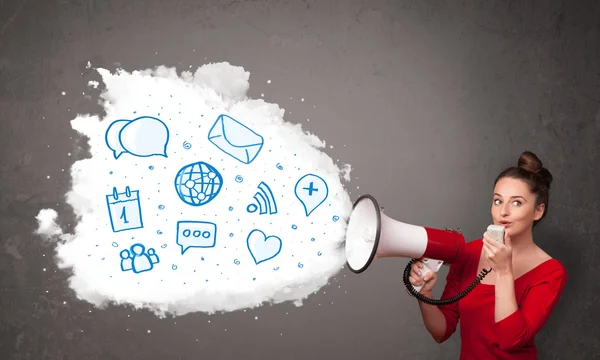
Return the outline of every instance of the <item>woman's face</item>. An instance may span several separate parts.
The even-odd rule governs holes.
[[[499,225],[503,225],[511,235],[516,235],[528,231],[531,227],[534,220],[540,219],[543,214],[544,204],[542,204],[536,208],[534,195],[530,192],[526,183],[520,180],[511,178],[502,178],[497,183],[494,189],[493,201],[492,203],[491,212],[494,224]]]

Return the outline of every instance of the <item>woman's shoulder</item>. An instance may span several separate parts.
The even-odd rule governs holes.
[[[542,261],[538,267],[544,267],[545,271],[543,271],[539,274],[545,276],[562,278],[567,276],[567,272],[565,266],[557,259],[549,256],[549,257]]]
[[[479,238],[481,239],[476,239],[465,243],[465,252],[471,255],[473,254],[480,255],[483,244],[483,239]]]
[[[476,266],[479,262],[480,257],[482,248],[482,239],[479,239],[466,242],[465,241],[464,252],[460,255],[457,266],[463,268],[467,268],[470,266]]]
[[[466,245],[467,249],[471,248],[475,248],[483,246],[482,245],[483,238],[478,238],[478,239],[472,240],[468,242],[466,242]]]
[[[545,287],[549,286],[557,294],[562,293],[568,279],[568,275],[565,267],[560,261],[554,258],[550,257],[523,276],[523,282],[528,283],[530,287],[544,286]],[[517,278],[518,281],[521,278]]]
[[[547,271],[543,272],[547,274],[551,273],[560,276],[566,276],[566,269],[562,263],[558,259],[554,258],[538,246],[538,253],[536,257],[540,267],[544,267]]]
[[[566,269],[562,262],[543,251],[540,248],[537,255],[530,260],[536,265],[524,275],[530,275],[530,280],[533,285],[538,284],[556,284],[561,288],[565,285],[568,276]]]

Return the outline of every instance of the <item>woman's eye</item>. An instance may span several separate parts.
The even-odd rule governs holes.
[[[493,201],[495,202],[494,203],[497,205],[499,205],[500,201],[501,200],[497,199]]]
[[[520,201],[516,200],[515,199],[514,203],[517,207],[518,206],[522,203]]]

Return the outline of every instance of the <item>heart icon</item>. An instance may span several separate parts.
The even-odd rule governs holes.
[[[247,246],[256,264],[266,261],[275,257],[280,251],[282,246],[282,242],[280,238],[276,236],[271,236],[267,237],[263,231],[256,229],[250,232],[247,238]]]

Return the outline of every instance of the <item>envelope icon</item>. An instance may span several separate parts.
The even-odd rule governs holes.
[[[208,136],[208,140],[224,152],[243,163],[250,164],[256,158],[263,146],[264,142],[263,137],[236,120],[226,115],[219,115],[209,132]]]

